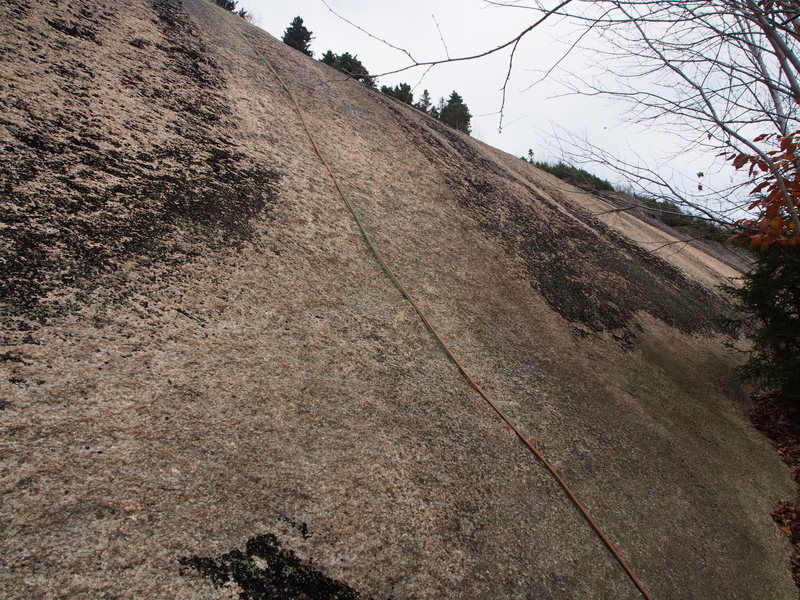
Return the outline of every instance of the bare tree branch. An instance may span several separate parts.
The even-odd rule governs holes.
[[[448,48],[446,44],[440,27],[438,22],[435,17],[435,15],[431,15],[437,29],[443,47],[448,60],[451,59]],[[434,65],[432,65],[428,68],[430,68]]]

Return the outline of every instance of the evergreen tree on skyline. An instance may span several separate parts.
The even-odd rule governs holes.
[[[401,83],[393,88],[386,86],[381,86],[381,92],[396,98],[405,103],[411,105],[413,104],[413,94],[411,91],[411,86],[406,83]]]
[[[429,113],[432,105],[432,101],[429,93],[427,89],[425,89],[422,94],[419,101],[413,106],[427,113]]]
[[[338,55],[329,50],[325,52],[320,60],[324,63],[346,74],[363,83],[368,87],[372,89],[376,89],[375,77],[371,76],[366,68],[356,56],[346,52]]]
[[[313,52],[309,48],[313,32],[308,30],[304,25],[303,19],[297,15],[292,21],[290,25],[285,31],[282,41],[288,45],[300,51],[309,56],[313,56]]]
[[[439,111],[439,118],[444,122],[459,130],[469,134],[471,131],[471,115],[467,106],[463,101],[463,98],[454,90],[450,96],[447,102]]]

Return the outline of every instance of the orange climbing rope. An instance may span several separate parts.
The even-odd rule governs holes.
[[[325,158],[311,132],[300,104],[291,90],[263,54],[238,30],[227,19],[223,19],[254,53],[256,57],[272,74],[291,98],[304,130],[316,154],[327,171],[338,193],[354,218],[365,241],[383,269],[404,297],[412,306],[424,324],[450,359],[469,383],[485,401],[512,430],[518,438],[546,468],[559,484],[624,570],[643,597],[647,600],[654,600],[613,543],[603,531],[571,488],[545,456],[530,442],[520,430],[491,399],[463,366],[430,322],[416,302],[395,275],[369,236],[354,207],[342,188],[330,165]]]

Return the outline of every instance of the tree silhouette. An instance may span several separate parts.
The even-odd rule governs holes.
[[[321,62],[322,62],[336,69],[363,83],[368,87],[372,89],[376,89],[375,77],[371,76],[366,68],[355,55],[352,55],[348,52],[338,55],[329,50],[322,55]]]
[[[422,94],[419,101],[413,106],[427,113],[431,111],[430,110],[432,105],[431,97],[427,89],[425,89]]]
[[[393,88],[386,86],[381,86],[381,92],[396,98],[401,101],[408,104],[413,104],[413,94],[411,91],[411,86],[406,83],[401,83]]]
[[[470,121],[471,123],[471,115],[467,106],[463,101],[462,97],[454,90],[450,96],[447,103],[441,110],[438,117],[444,122],[459,130],[469,134],[471,130]]]
[[[777,386],[781,388],[787,400],[800,406],[800,312],[800,246],[782,246],[775,244],[756,254],[756,267],[742,278],[742,286],[726,286],[727,291],[738,300],[736,307],[738,315],[728,323],[733,332],[744,332],[753,344],[748,351],[749,359],[741,368],[741,374],[768,389]]]
[[[285,31],[282,41],[288,45],[300,51],[309,56],[313,56],[313,52],[309,48],[313,33],[304,26],[302,17],[298,16],[292,20],[290,25]]]

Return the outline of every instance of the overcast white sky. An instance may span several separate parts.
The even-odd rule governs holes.
[[[455,90],[461,94],[473,115],[473,137],[518,156],[532,147],[536,160],[560,159],[561,153],[546,137],[555,129],[563,128],[615,153],[631,155],[631,148],[649,165],[665,165],[666,157],[678,149],[665,140],[668,132],[652,128],[645,130],[624,121],[627,108],[598,97],[559,96],[566,90],[556,80],[569,78],[569,72],[587,73],[592,57],[574,53],[559,73],[528,90],[574,38],[575,28],[564,22],[537,29],[524,38],[518,49],[508,92],[503,131],[498,132],[501,89],[507,68],[508,52],[503,52],[480,60],[436,66],[415,89],[415,99],[427,88],[434,100]],[[445,58],[445,50],[437,28],[438,23],[450,56],[467,55],[496,46],[513,37],[529,25],[534,14],[530,11],[488,5],[481,0],[407,0],[400,2],[357,0],[327,0],[331,8],[376,36],[408,50],[418,61]],[[321,0],[239,0],[239,5],[256,16],[257,25],[279,39],[294,16],[301,16],[314,37],[311,47],[317,59],[327,50],[355,53],[371,73],[384,73],[410,64],[407,56],[373,39],[333,15]],[[696,171],[715,172],[711,166],[714,156],[701,157],[681,155],[674,168],[688,176],[688,185],[692,185]],[[424,71],[418,68],[398,74],[380,77],[379,85],[394,85],[402,81],[416,86]],[[615,182],[619,178],[601,166],[592,166],[590,170]],[[728,176],[724,173],[716,182],[705,179],[704,183],[724,187]]]

